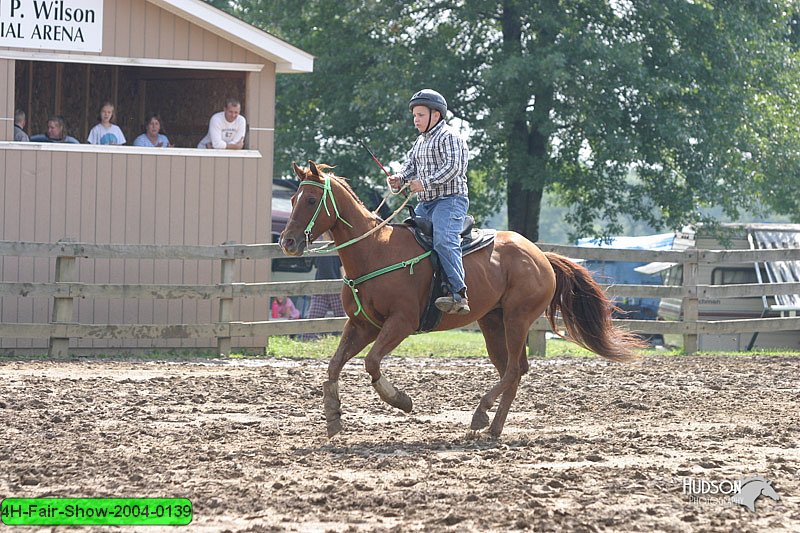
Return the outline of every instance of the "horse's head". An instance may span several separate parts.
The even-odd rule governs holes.
[[[761,494],[770,498],[776,501],[780,501],[780,497],[775,490],[771,483],[772,482],[766,482],[761,488]]]
[[[335,186],[333,178],[325,173],[326,165],[316,165],[313,161],[309,161],[309,169],[304,169],[293,163],[293,168],[301,183],[291,200],[292,204],[292,212],[288,222],[281,234],[279,243],[285,255],[296,256],[301,255],[307,246],[335,224],[340,217],[334,196],[333,190]]]
[[[747,507],[751,512],[755,512],[755,504],[757,499],[763,495],[768,497],[776,501],[780,501],[780,497],[772,486],[771,482],[761,476],[752,476],[740,480],[741,487],[730,499],[732,503]]]

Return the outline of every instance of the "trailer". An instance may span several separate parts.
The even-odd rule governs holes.
[[[789,249],[800,248],[800,224],[749,223],[745,224],[723,224],[714,231],[702,225],[688,226],[675,233],[672,250],[702,249],[713,250],[730,250]],[[800,261],[757,261],[759,262],[700,265],[698,271],[698,284],[711,285],[784,283],[800,281]],[[770,296],[699,300],[699,319],[708,321],[788,316],[796,316],[800,308],[800,294],[781,295],[777,294]],[[743,351],[755,348],[779,348],[800,349],[800,331],[786,331],[765,333],[703,334],[698,336],[698,349],[704,351]],[[681,265],[674,263],[651,263],[637,268],[640,273],[651,274],[660,273],[665,285],[681,285],[683,273]],[[663,298],[658,309],[658,318],[666,320],[679,320],[682,316],[681,299]]]

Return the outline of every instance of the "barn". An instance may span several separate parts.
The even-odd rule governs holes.
[[[4,124],[0,129],[0,241],[54,242],[65,239],[91,243],[197,245],[270,242],[276,76],[312,72],[314,57],[199,0],[62,0],[58,12],[10,2],[0,3],[0,111]],[[74,321],[85,324],[188,324],[213,322],[217,302],[198,300],[158,300],[96,299],[76,302]],[[78,280],[87,283],[150,283],[219,284],[219,266],[208,261],[164,260],[80,259]],[[240,99],[248,127],[244,150],[200,150],[195,147],[206,132],[210,116],[220,110],[228,97]],[[51,298],[5,296],[0,299],[0,323],[46,323],[52,311]],[[84,351],[133,350],[159,348],[215,348],[216,339],[180,340],[78,340],[74,346]],[[7,282],[52,282],[55,259],[0,257],[0,280]],[[63,115],[69,133],[83,144],[12,142],[15,110],[25,111],[27,134],[45,133],[48,115]],[[98,106],[106,100],[116,104],[116,120],[129,142],[124,146],[86,145],[88,131],[97,121]],[[159,113],[173,148],[138,148],[131,142],[143,129],[144,118],[151,112]],[[266,320],[268,305],[264,297],[237,300],[233,320]],[[242,261],[235,275],[236,281],[270,281],[269,261]],[[47,347],[43,340],[2,338],[0,352],[41,351]],[[264,346],[264,338],[238,338],[233,346],[257,351]]]

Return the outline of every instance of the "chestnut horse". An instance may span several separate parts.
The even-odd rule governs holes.
[[[279,241],[283,252],[290,256],[300,256],[315,239],[330,229],[339,253],[346,275],[341,297],[348,317],[337,349],[328,365],[328,379],[323,385],[323,402],[329,438],[342,430],[338,381],[343,365],[374,341],[365,359],[366,370],[381,400],[408,413],[412,408],[412,400],[381,374],[381,360],[417,329],[426,307],[432,278],[431,261],[418,257],[424,252],[408,228],[402,225],[386,225],[362,239],[350,242],[376,228],[382,221],[367,209],[344,180],[326,171],[330,167],[309,161],[309,169],[293,165],[301,183],[292,200],[292,213]],[[488,432],[493,438],[500,435],[523,374],[527,372],[526,342],[529,327],[545,312],[555,332],[554,316],[560,311],[571,340],[610,360],[629,361],[637,357],[634,349],[642,347],[642,342],[634,335],[614,327],[610,321],[613,305],[586,269],[557,254],[542,252],[536,245],[515,232],[499,231],[493,244],[463,257],[471,312],[466,315],[444,315],[436,330],[450,330],[477,321],[484,336],[489,357],[501,378],[481,399],[471,421],[471,429],[480,430],[489,425],[488,410],[501,398]],[[393,265],[395,269],[370,278],[369,274]]]

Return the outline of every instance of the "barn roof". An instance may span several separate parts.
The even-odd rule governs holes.
[[[235,44],[275,63],[277,73],[296,73],[311,72],[313,68],[313,56],[289,44],[284,41],[214,7],[200,0],[147,0],[147,1]]]

